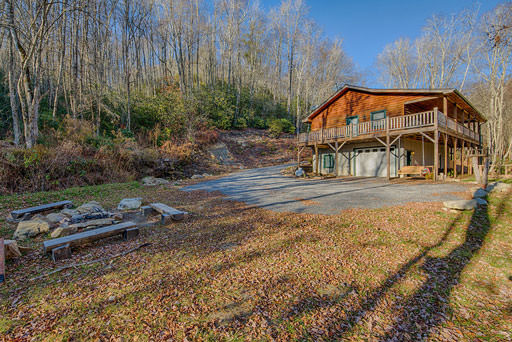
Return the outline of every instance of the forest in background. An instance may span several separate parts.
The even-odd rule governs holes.
[[[359,82],[351,61],[342,50],[341,42],[327,39],[308,15],[304,1],[288,0],[266,13],[255,2],[231,0],[205,1],[174,0],[170,1],[101,0],[25,1],[6,0],[1,16],[5,27],[0,38],[3,64],[2,73],[9,94],[13,95],[7,110],[3,110],[2,133],[11,135],[15,143],[24,142],[29,149],[42,138],[38,130],[60,123],[65,115],[88,122],[97,137],[104,136],[119,128],[126,134],[145,135],[144,139],[163,141],[186,137],[199,126],[210,126],[222,129],[267,128],[273,119],[284,119],[290,122],[285,129],[292,132],[295,118],[307,111],[310,104],[326,97],[338,82]]]
[[[399,39],[387,45],[377,59],[376,63],[381,82],[387,87],[400,88],[456,88],[464,93],[489,121],[483,126],[484,144],[491,154],[493,168],[498,169],[512,157],[512,83],[510,77],[510,65],[512,61],[512,1],[505,1],[487,13],[481,13],[477,3],[459,13],[448,15],[435,15],[427,21],[420,36],[413,41],[405,37]]]
[[[512,49],[512,5],[508,0],[488,13],[481,13],[476,5],[460,13],[434,16],[426,22],[421,36],[413,41],[405,37],[388,45],[377,58],[373,75],[362,73],[343,49],[342,39],[329,39],[309,15],[306,2],[302,0],[284,0],[275,8],[263,9],[257,1],[243,0],[59,0],[3,0],[0,5],[0,136],[2,143],[0,158],[0,191],[17,191],[8,184],[45,174],[39,185],[22,190],[43,190],[71,184],[85,184],[132,179],[140,176],[141,165],[156,164],[163,158],[176,160],[172,167],[184,168],[197,162],[197,157],[206,145],[216,142],[217,130],[255,128],[268,129],[275,135],[303,130],[300,123],[312,107],[319,104],[345,83],[364,85],[370,75],[387,87],[406,88],[457,88],[467,95],[489,120],[484,129],[486,146],[491,150],[494,166],[510,158],[512,151],[512,101],[509,69]],[[66,176],[74,181],[61,182]]]

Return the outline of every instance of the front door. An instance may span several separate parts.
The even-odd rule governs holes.
[[[359,117],[357,116],[351,116],[346,118],[346,124],[352,126],[352,136],[357,136],[358,134],[358,129]]]

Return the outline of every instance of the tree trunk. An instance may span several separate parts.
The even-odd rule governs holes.
[[[11,109],[13,124],[14,145],[19,146],[21,141],[21,133],[20,129],[19,116],[18,105],[16,97],[16,92],[14,70],[14,50],[13,46],[12,37],[10,37],[9,42],[10,44],[9,49],[9,61],[8,80],[9,94]]]

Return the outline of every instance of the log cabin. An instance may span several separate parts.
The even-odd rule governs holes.
[[[468,151],[481,147],[481,126],[487,120],[457,89],[374,89],[349,85],[345,85],[318,107],[314,108],[304,121],[310,125],[309,132],[298,134],[298,156],[300,164],[300,153],[307,147],[313,149],[313,170],[315,174],[322,175],[376,177],[396,177],[405,173],[414,166],[422,170],[431,172],[434,179],[438,179],[440,174],[455,176],[471,172],[470,158],[466,158]]]

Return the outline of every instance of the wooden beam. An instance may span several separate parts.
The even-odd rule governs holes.
[[[390,143],[390,138],[388,134],[386,137],[386,149],[387,167],[387,177],[389,181],[391,179],[390,168],[390,146],[389,141]]]
[[[327,144],[333,151],[337,153],[346,143],[347,141],[342,142],[342,143],[340,146],[337,140],[335,143],[335,146],[332,146],[331,143],[327,143]]]
[[[319,173],[319,160],[318,145],[316,144],[314,145],[315,153],[315,174],[318,175]]]
[[[462,140],[461,144],[461,154],[460,158],[461,166],[461,176],[464,176],[464,152],[465,142],[466,141]]]
[[[448,100],[446,96],[447,95],[443,96],[443,113],[448,117],[449,117],[448,112]]]
[[[435,143],[435,140],[426,134],[422,132],[420,132],[420,134],[428,139],[433,143]]]
[[[448,174],[448,134],[445,133],[444,136],[444,176],[446,180],[446,178]]]
[[[393,145],[402,135],[403,134],[399,134],[390,144],[391,145]]]
[[[457,158],[456,154],[457,152],[458,138],[455,137],[454,140],[454,145],[453,150],[454,148],[453,155],[453,162],[454,174],[454,178],[458,177],[457,176]]]
[[[339,176],[338,167],[338,159],[339,155],[338,150],[339,152],[338,142],[335,142],[335,176]]]
[[[383,145],[387,147],[388,145],[388,144],[381,140],[379,137],[375,137],[375,139],[381,143]]]
[[[438,179],[439,159],[439,134],[437,130],[435,131],[434,142],[434,180],[436,180]]]

